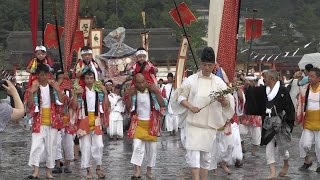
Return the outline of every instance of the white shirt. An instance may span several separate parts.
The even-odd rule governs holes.
[[[263,77],[261,77],[258,81],[257,85],[258,83],[258,86],[264,86],[264,84]]]
[[[137,108],[136,106],[138,118],[140,120],[150,120],[151,105],[150,104],[150,96],[148,91],[142,93],[138,91],[137,96]]]
[[[119,99],[122,98],[118,95],[114,93],[110,93],[108,96],[110,102],[111,110],[111,111],[116,112],[124,112],[124,105],[122,100]]]
[[[50,96],[50,91],[49,84],[48,84],[45,86],[40,85],[40,90],[42,105],[41,107],[44,108],[50,108],[51,101]]]
[[[88,112],[95,112],[95,108],[96,96],[96,92],[94,90],[90,90],[88,87],[84,87],[86,88],[86,96],[87,106]]]
[[[311,89],[310,89],[309,93],[307,106],[307,110],[320,110],[320,92],[314,93],[313,93]]]

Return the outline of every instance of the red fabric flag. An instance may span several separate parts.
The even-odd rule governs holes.
[[[172,9],[169,13],[173,19],[178,25],[178,26],[182,27],[182,24],[179,17],[180,14],[182,22],[187,25],[190,25],[192,21],[196,21],[196,17],[194,15],[184,2],[183,2],[177,6],[179,7]],[[179,13],[178,15],[178,12],[179,10]],[[177,8],[178,9],[178,10],[177,12]]]
[[[38,23],[38,0],[31,0],[29,1],[30,3],[30,26],[32,35],[32,39],[33,51],[37,45],[37,39]]]
[[[84,35],[83,31],[76,31],[74,34],[74,38],[72,46],[72,51],[77,51],[84,46]]]
[[[58,41],[56,33],[56,26],[53,24],[47,23],[44,34],[44,37],[45,45],[49,48],[53,47],[56,48],[58,47]],[[58,25],[59,38],[60,40],[63,32],[63,27],[59,26]]]
[[[233,80],[235,72],[236,64],[237,41],[238,21],[239,10],[240,0],[224,0],[224,2],[222,14],[222,19],[221,23],[218,48],[217,53],[217,61],[221,67],[222,67],[226,74],[228,78],[228,79]],[[212,0],[212,1],[210,3],[214,1]]]
[[[79,0],[65,0],[64,3],[64,10],[65,14],[64,19],[65,26],[64,27],[64,51],[65,57],[64,61],[65,67],[64,65],[65,71],[69,69],[70,69],[72,61],[72,46],[75,34],[77,27],[78,22],[79,4]]]
[[[251,39],[252,36],[253,40],[255,39],[258,39],[262,34],[262,30],[263,20],[261,19],[254,19],[254,23],[253,24],[253,19],[251,18],[246,18],[245,21],[245,40],[248,41]],[[253,29],[253,34],[252,32]]]

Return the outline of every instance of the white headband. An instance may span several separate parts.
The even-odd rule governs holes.
[[[81,50],[81,55],[88,54],[92,54],[94,52],[90,49],[86,50]]]
[[[110,82],[106,82],[105,85],[112,85],[114,83]]]
[[[46,53],[46,47],[42,46],[36,46],[35,51],[35,52],[38,51],[45,51]]]
[[[255,76],[246,76],[245,79],[248,80],[256,80],[258,78]]]
[[[138,50],[135,55],[138,56],[139,55],[143,55],[147,56],[147,52],[144,50]]]

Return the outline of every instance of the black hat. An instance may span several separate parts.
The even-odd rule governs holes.
[[[215,63],[215,55],[214,50],[210,47],[205,47],[202,52],[201,58],[201,62],[210,63]]]

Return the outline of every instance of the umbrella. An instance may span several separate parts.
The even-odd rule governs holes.
[[[298,64],[300,69],[305,69],[305,67],[307,64],[311,64],[315,67],[319,67],[320,69],[320,53],[310,53],[312,54],[307,54],[303,55],[303,56],[299,63]]]

